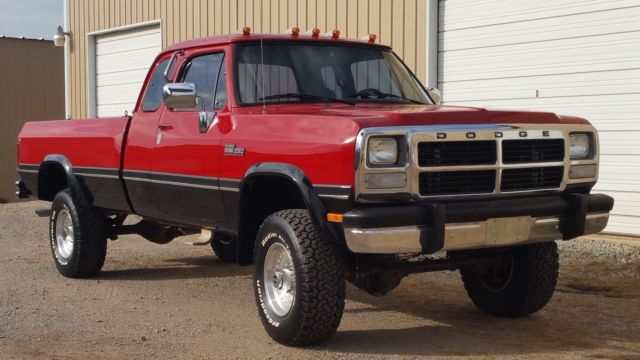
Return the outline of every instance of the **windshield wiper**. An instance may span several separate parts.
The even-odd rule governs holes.
[[[369,98],[373,96],[379,99],[390,98],[395,98],[404,100],[413,103],[417,104],[426,105],[426,103],[416,100],[408,98],[398,95],[390,93],[386,93],[374,88],[367,88],[350,95],[349,97],[354,98],[360,97],[361,98]]]
[[[261,101],[264,100],[270,100],[292,98],[296,98],[302,100],[315,100],[327,102],[333,101],[350,105],[355,106],[355,102],[336,98],[324,96],[310,94],[290,93],[285,93],[283,94],[278,94],[270,95],[263,97],[257,99]]]

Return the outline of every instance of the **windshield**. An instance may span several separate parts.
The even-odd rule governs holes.
[[[237,97],[241,105],[253,105],[265,103],[312,102],[339,102],[353,105],[358,102],[414,103],[425,104],[431,103],[423,88],[402,63],[391,51],[375,47],[318,43],[264,43],[262,54],[259,43],[237,44],[235,58],[235,77]],[[264,67],[260,66],[263,58]]]

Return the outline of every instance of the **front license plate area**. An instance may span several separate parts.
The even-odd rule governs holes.
[[[497,218],[488,219],[486,223],[486,243],[494,245],[504,245],[516,243],[525,242],[529,239],[530,231],[533,218],[529,216]]]

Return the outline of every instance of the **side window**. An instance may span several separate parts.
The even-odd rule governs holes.
[[[216,86],[224,57],[224,53],[213,53],[192,58],[185,67],[181,81],[195,84],[198,98],[198,110],[203,109],[207,111],[214,110],[214,106],[216,90]]]
[[[156,111],[159,107],[162,100],[162,91],[165,84],[164,73],[166,67],[168,62],[168,58],[159,63],[151,77],[150,81],[142,102],[142,111]]]

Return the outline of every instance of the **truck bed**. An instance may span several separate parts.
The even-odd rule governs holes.
[[[38,184],[38,170],[46,164],[51,157],[64,158],[82,185],[86,187],[93,196],[92,200],[93,205],[108,209],[130,211],[124,188],[120,180],[121,164],[124,141],[130,120],[129,116],[109,118],[68,120],[59,120],[39,122],[29,122],[25,124],[18,137],[19,146],[18,167],[21,177],[27,188],[36,198],[39,191],[44,191],[43,184]]]

